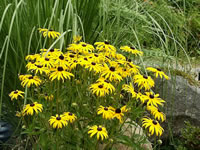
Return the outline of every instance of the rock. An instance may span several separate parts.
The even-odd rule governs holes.
[[[147,138],[143,131],[142,127],[140,127],[137,123],[136,124],[133,120],[132,123],[130,119],[127,119],[126,124],[125,122],[122,128],[124,135],[129,137],[131,139],[132,136],[136,138],[134,138],[135,141],[133,142],[137,144],[135,145],[138,145],[138,143],[144,143],[139,146],[139,149],[138,147],[134,148],[134,150],[153,150],[152,145]],[[115,144],[113,147],[113,149],[120,150],[133,150],[133,148],[134,147],[130,147],[126,145],[119,143],[120,144]],[[103,150],[105,147],[106,146],[101,144],[99,148],[101,150]],[[131,123],[131,124],[129,123],[130,121]]]
[[[170,127],[174,133],[174,134],[178,134],[180,133],[180,129],[184,127],[184,121],[187,120],[191,122],[191,124],[195,125],[200,126],[200,88],[196,86],[190,85],[190,83],[184,78],[180,76],[174,76],[170,78],[172,79],[170,80],[164,80],[162,81],[159,79],[156,80],[156,86],[155,93],[159,93],[161,98],[165,100],[166,101],[163,112],[164,111],[166,113],[167,119],[165,123],[166,127],[165,130],[168,129],[168,128],[170,124]],[[164,136],[167,132],[166,130]]]

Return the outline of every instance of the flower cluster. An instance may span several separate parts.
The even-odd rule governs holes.
[[[42,113],[48,114],[50,127],[57,129],[65,127],[70,123],[74,123],[74,121],[79,119],[86,120],[87,116],[81,116],[83,112],[78,112],[78,111],[82,109],[82,104],[81,96],[88,99],[85,103],[96,104],[88,107],[95,108],[97,111],[97,116],[102,115],[102,118],[108,120],[117,120],[121,125],[129,116],[133,108],[132,106],[134,101],[144,106],[145,111],[149,112],[149,115],[143,117],[142,127],[148,128],[152,136],[155,132],[156,136],[162,136],[163,130],[158,121],[162,122],[166,119],[165,114],[161,112],[159,107],[162,107],[165,101],[160,98],[159,94],[155,94],[152,89],[155,85],[154,78],[147,74],[141,71],[140,67],[131,60],[134,56],[142,56],[143,52],[131,46],[122,46],[119,50],[112,45],[107,41],[101,42],[97,42],[93,45],[81,41],[81,36],[73,37],[73,42],[64,50],[54,48],[52,49],[40,49],[40,53],[26,56],[27,64],[26,66],[28,74],[18,76],[22,86],[32,92],[32,94],[28,93],[23,107],[17,116],[24,117],[31,115]],[[104,123],[104,125],[94,125],[89,128],[88,133],[92,138],[96,133],[97,140],[101,139],[102,140],[107,139],[109,136]],[[59,37],[61,33],[46,29],[39,29],[43,36],[54,39]],[[159,69],[148,67],[145,69],[151,72],[157,77],[169,79],[167,75]],[[11,100],[20,98],[24,99],[24,92],[22,91],[16,90],[10,93]],[[71,102],[71,107],[75,106],[79,106],[79,109],[73,109],[67,104]],[[74,99],[70,100],[66,100],[71,93]],[[75,104],[75,99],[80,99],[79,105]],[[78,90],[79,86],[84,92],[80,94]],[[76,92],[68,91],[68,89],[73,90],[74,86]],[[79,124],[79,127],[85,124],[89,124],[89,121],[86,123]],[[123,99],[128,99],[128,101],[122,102]],[[71,113],[76,111],[77,116]],[[31,104],[26,104],[27,99]],[[72,112],[66,112],[66,109],[72,111]],[[92,96],[93,101],[89,102]],[[155,117],[152,120],[149,116]],[[42,100],[46,98],[46,102]],[[65,93],[66,95],[62,97]],[[87,113],[92,113],[92,111]]]

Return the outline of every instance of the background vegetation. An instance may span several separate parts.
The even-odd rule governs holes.
[[[92,44],[97,41],[109,40],[114,45],[118,47],[125,44],[132,45],[139,49],[143,50],[147,59],[159,60],[163,66],[168,69],[170,62],[178,63],[179,59],[184,59],[185,63],[190,64],[190,57],[198,57],[200,53],[199,49],[200,43],[200,16],[199,12],[200,8],[200,4],[199,0],[112,0],[85,0],[83,1],[69,0],[2,0],[0,7],[0,64],[0,83],[1,88],[0,107],[1,120],[6,120],[11,123],[16,127],[19,120],[14,118],[16,107],[10,100],[8,96],[9,92],[15,89],[20,89],[19,81],[16,77],[20,74],[25,72],[25,64],[24,57],[28,54],[32,54],[37,53],[39,49],[44,47],[43,43],[49,42],[43,39],[38,33],[38,28],[42,27],[52,29],[63,33],[63,37],[54,44],[61,49],[65,49],[72,40],[73,35],[82,35],[85,41]]]

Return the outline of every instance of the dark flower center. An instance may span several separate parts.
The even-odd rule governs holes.
[[[76,63],[79,61],[75,60],[72,62]]]
[[[46,93],[43,95],[48,96],[48,94]]]
[[[71,116],[74,115],[70,112],[67,114]]]
[[[17,94],[18,92],[19,91],[14,91],[14,94]]]
[[[50,49],[50,52],[54,52],[54,49]]]
[[[27,79],[33,79],[33,76],[31,76]]]
[[[155,95],[150,95],[150,99],[151,97],[153,100],[154,96]]]
[[[119,108],[118,107],[115,111],[115,113],[121,113],[121,109]]]
[[[131,47],[133,46],[129,47],[134,50],[135,50],[135,47]]]
[[[89,59],[85,58],[83,59],[87,61]]]
[[[108,108],[106,107],[103,109],[106,111],[108,111]]]
[[[98,54],[94,54],[95,57],[98,57]]]
[[[147,79],[149,78],[145,75],[143,75],[143,78]]]
[[[113,72],[115,71],[115,67],[110,67],[110,71],[114,71]]]
[[[53,31],[51,28],[49,31]]]
[[[155,125],[157,125],[157,121],[153,120],[152,123]]]
[[[57,70],[59,71],[63,71],[64,70],[63,67],[58,67]]]
[[[156,69],[159,71],[161,71],[161,69],[159,68]]]
[[[34,107],[36,105],[33,103],[29,105],[32,107]]]
[[[100,85],[97,87],[102,88],[103,88],[103,85]]]
[[[124,69],[122,70],[126,71],[128,70]]]
[[[37,65],[38,68],[42,68],[44,66],[40,65]]]
[[[97,128],[98,131],[102,131],[102,128],[100,127]]]
[[[62,55],[60,55],[59,58],[60,60],[64,60],[64,56]]]
[[[109,83],[111,83],[107,80],[104,80],[104,82]]]
[[[158,112],[162,112],[159,110],[158,108]]]
[[[96,65],[96,63],[94,62],[90,63],[93,65]]]
[[[45,61],[49,61],[49,58],[45,58]]]
[[[84,47],[88,46],[86,44],[82,44],[83,48]]]
[[[104,56],[109,59],[111,59],[107,56]]]
[[[74,55],[69,55],[69,57],[74,58]]]
[[[110,43],[107,41],[103,42],[108,45]]]
[[[61,120],[61,117],[59,115],[57,118],[56,116],[56,120]]]

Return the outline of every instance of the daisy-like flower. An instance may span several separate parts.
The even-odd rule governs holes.
[[[38,76],[26,75],[25,76],[21,76],[22,81],[21,84],[23,87],[27,86],[28,88],[32,85],[35,85],[36,87],[40,85],[42,81],[40,80]]]
[[[158,107],[152,106],[150,105],[149,107],[148,104],[146,109],[151,112],[151,113],[154,117],[156,119],[163,122],[165,119],[166,121],[166,115],[157,108]]]
[[[136,75],[132,78],[134,78],[134,83],[139,85],[137,86],[141,88],[140,89],[144,88],[145,90],[149,90],[153,87],[154,87],[155,84],[152,78],[149,76],[139,74],[137,75]]]
[[[44,74],[42,73],[48,74],[50,72],[47,67],[44,66],[39,64],[35,63],[35,67],[31,68],[32,67],[28,68],[28,72],[30,70],[34,70],[35,74],[39,73],[40,74]]]
[[[128,85],[129,84],[124,84],[122,87],[123,90],[129,92],[127,93],[131,93],[132,97],[133,98],[134,98],[138,99],[139,97],[138,98],[139,95],[138,94],[134,89],[133,85],[131,83]]]
[[[109,94],[109,90],[106,88],[107,87],[100,83],[95,83],[91,85],[90,88],[90,89],[94,95],[95,93],[96,96],[100,96],[101,97],[107,95],[105,94]]]
[[[40,54],[34,54],[32,55],[27,55],[25,59],[30,61],[34,61],[40,58]]]
[[[51,116],[51,118],[49,120],[49,124],[54,128],[61,128],[67,126],[68,123],[63,115],[60,115],[56,114],[56,116]]]
[[[113,65],[112,64],[109,68],[107,64],[104,64],[104,67],[102,67],[102,72],[101,76],[104,77],[109,80],[111,81],[115,80],[114,81],[118,80],[116,81],[121,81],[122,80],[122,76],[120,74],[120,70],[118,66]]]
[[[102,84],[103,85],[112,93],[114,90],[115,92],[115,87],[110,83],[111,82],[106,79],[102,77],[100,77],[97,81],[97,82]]]
[[[78,43],[80,40],[81,42],[82,36],[76,35],[78,36],[73,36],[73,43]]]
[[[155,132],[156,134],[156,136],[161,136],[164,130],[160,125],[158,121],[151,119],[147,117],[145,117],[141,120],[143,120],[142,123],[142,127],[149,128],[149,132],[151,133],[152,136]]]
[[[58,32],[51,30],[46,29],[44,28],[45,29],[40,28],[38,29],[41,34],[41,31],[44,37],[48,36],[50,39],[52,36],[53,39],[58,38],[61,34]]]
[[[94,45],[98,46],[95,48],[100,51],[113,52],[111,51],[116,52],[116,48],[114,46],[110,45],[111,44],[107,41],[103,42],[96,42]]]
[[[42,112],[43,108],[42,104],[40,104],[36,102],[35,102],[31,104],[27,104],[23,110],[23,113],[27,115],[33,115],[35,111],[36,114],[38,114],[38,112]]]
[[[123,121],[124,112],[128,112],[128,108],[127,110],[126,105],[121,108],[119,108],[115,109],[115,114],[114,112],[113,118],[117,118],[120,122],[121,124]]]
[[[152,92],[145,92],[146,95],[143,96],[144,100],[147,101],[147,105],[150,105],[158,107],[158,105],[161,105],[162,106],[165,101],[160,98],[159,99],[159,94],[155,94]]]
[[[97,113],[98,115],[102,114],[102,117],[106,119],[112,119],[114,114],[115,109],[113,107],[109,106],[110,107],[105,107],[101,105],[101,107],[100,105],[97,111]]]
[[[90,133],[90,137],[94,136],[96,133],[97,137],[97,140],[101,139],[102,140],[107,139],[108,138],[108,134],[106,128],[100,125],[99,126],[95,125],[91,127],[90,126],[88,133],[89,135]]]
[[[138,50],[133,47],[125,46],[120,47],[121,50],[126,52],[131,53],[137,56],[138,54],[138,56],[142,56],[143,54],[143,52]]]
[[[15,90],[16,91],[12,91],[9,95],[11,98],[11,100],[16,99],[18,99],[18,96],[24,98],[23,94],[25,93],[23,91]]]
[[[102,66],[99,64],[95,62],[91,62],[86,64],[85,65],[86,70],[88,67],[89,71],[93,71],[97,73],[101,72],[101,70]]]
[[[59,66],[57,68],[53,69],[53,71],[50,75],[49,77],[51,80],[52,81],[56,79],[57,77],[58,80],[62,79],[64,83],[64,79],[70,79],[70,78],[75,76],[71,73],[66,71],[65,70],[63,67]]]
[[[53,59],[63,53],[59,50],[61,49],[59,49],[54,48],[49,50],[47,49],[40,49],[40,50],[42,53],[42,57],[52,57]]]
[[[86,54],[90,52],[94,51],[94,47],[91,45],[84,42],[81,42],[78,44],[79,48],[79,52]]]
[[[64,118],[65,116],[65,119],[71,123],[72,123],[77,119],[76,115],[70,112],[64,112],[63,115]]]
[[[66,67],[64,66],[69,66],[69,64],[66,60],[66,56],[62,54],[58,55],[57,57],[53,57],[55,58],[55,60],[54,64],[57,66],[61,66]]]
[[[155,73],[156,79],[159,75],[162,80],[163,76],[165,79],[169,80],[169,77],[159,68],[147,67],[147,70],[152,72]]]
[[[53,58],[51,57],[41,57],[38,61],[40,64],[50,69],[51,68],[55,66],[54,63]]]
[[[53,94],[47,95],[49,94],[44,94],[44,96],[45,100],[49,100],[49,101],[53,100],[54,97]]]

